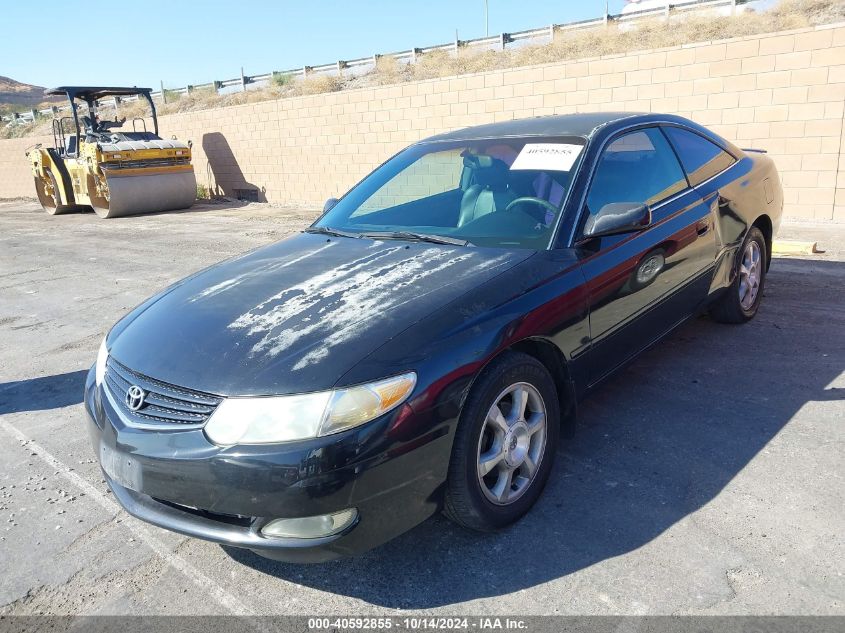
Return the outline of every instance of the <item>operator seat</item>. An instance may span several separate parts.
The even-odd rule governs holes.
[[[460,212],[457,226],[461,227],[474,220],[491,213],[498,211],[504,211],[508,204],[518,197],[508,189],[508,177],[509,169],[506,163],[488,156],[478,155],[468,155],[464,157],[464,166],[472,170],[472,180],[474,184],[469,187],[463,195],[460,205]]]

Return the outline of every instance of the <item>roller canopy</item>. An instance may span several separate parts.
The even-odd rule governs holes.
[[[145,94],[149,95],[153,90],[149,88],[127,87],[78,86],[61,86],[44,91],[46,95],[67,95],[72,99],[77,97],[86,100],[96,100],[108,96],[126,96],[140,94]]]

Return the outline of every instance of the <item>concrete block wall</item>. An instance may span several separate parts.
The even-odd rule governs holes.
[[[777,162],[785,187],[786,217],[845,222],[845,171],[843,125],[845,98],[845,23],[826,26],[529,67],[287,99],[161,117],[162,136],[193,140],[198,182],[232,193],[234,189],[255,188],[270,202],[321,206],[326,197],[338,196],[383,161],[408,144],[435,133],[489,122],[544,115],[603,110],[654,111],[680,114],[707,126],[740,146],[767,149]],[[33,196],[21,149],[39,139],[0,140],[0,197]]]
[[[21,197],[34,198],[36,195],[29,161],[25,156],[26,149],[38,143],[50,146],[52,145],[52,137],[26,137],[24,138],[0,140],[0,199]]]

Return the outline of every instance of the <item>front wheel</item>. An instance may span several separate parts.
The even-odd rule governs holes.
[[[739,252],[735,266],[735,276],[731,285],[710,308],[710,316],[719,322],[739,324],[747,321],[755,316],[762,299],[766,273],[767,252],[765,239],[761,231],[756,227],[751,227]]]
[[[554,382],[545,367],[533,357],[520,353],[510,352],[497,359],[486,369],[473,386],[461,413],[454,442],[447,483],[444,510],[448,517],[463,526],[482,531],[489,531],[505,527],[522,517],[535,503],[547,481],[554,461],[559,434],[560,418],[558,398]]]

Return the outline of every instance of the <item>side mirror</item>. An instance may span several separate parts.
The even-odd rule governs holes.
[[[331,198],[327,199],[324,205],[323,209],[323,213],[326,213],[332,209],[340,201],[336,198]]]
[[[590,215],[584,228],[583,237],[590,238],[627,233],[642,230],[651,224],[651,211],[648,204],[639,202],[618,202],[605,205],[594,215]]]

